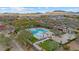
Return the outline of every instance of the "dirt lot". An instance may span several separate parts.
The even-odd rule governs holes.
[[[77,51],[78,50],[79,52],[79,44],[76,40],[71,42],[67,45],[70,46],[70,50],[73,51],[71,50]]]

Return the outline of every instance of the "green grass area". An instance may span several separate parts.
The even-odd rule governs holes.
[[[59,46],[60,45],[56,42],[52,40],[47,40],[45,41],[40,43],[39,46],[48,51],[52,51],[57,49]]]
[[[30,39],[29,40],[33,43],[34,43],[38,40],[32,35]]]

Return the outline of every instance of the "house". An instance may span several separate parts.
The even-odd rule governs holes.
[[[45,23],[41,20],[37,20],[36,22],[41,23]]]
[[[0,31],[5,30],[6,29],[6,25],[2,24],[0,24]]]

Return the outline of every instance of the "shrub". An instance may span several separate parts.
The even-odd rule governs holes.
[[[66,45],[63,45],[63,49],[66,50],[70,50],[70,46]]]

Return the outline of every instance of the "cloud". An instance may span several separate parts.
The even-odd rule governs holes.
[[[72,9],[68,9],[65,11],[71,11],[75,12],[79,11],[79,8],[72,8],[74,9],[70,8]]]
[[[15,11],[21,11],[25,10],[25,8],[21,8],[17,7],[13,9],[17,10]]]
[[[15,11],[13,12],[18,12],[23,13],[21,12],[25,13],[23,12],[29,12],[34,11],[30,8],[20,7],[11,7],[8,9]]]

